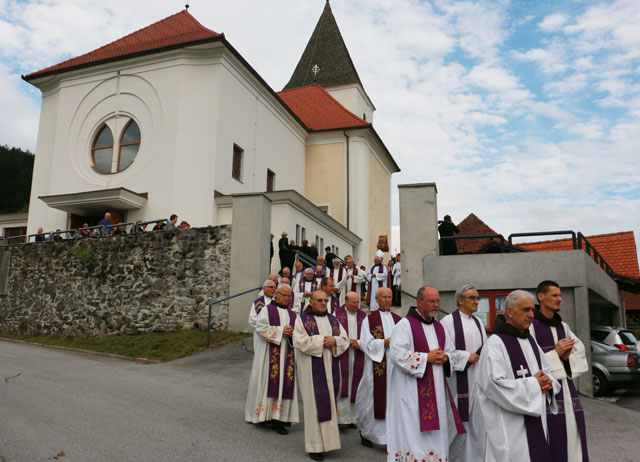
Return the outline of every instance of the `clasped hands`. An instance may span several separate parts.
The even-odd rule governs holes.
[[[336,341],[335,337],[331,336],[324,336],[323,347],[329,349],[336,345]]]
[[[293,335],[293,327],[290,325],[285,325],[283,331],[283,335],[290,337]]]
[[[555,350],[560,358],[567,361],[573,349],[575,344],[575,340],[570,338],[566,338],[559,340],[555,347]]]
[[[431,363],[441,365],[448,361],[448,357],[446,353],[440,348],[439,348],[429,351],[427,359],[428,363]]]
[[[541,370],[534,374],[534,377],[537,379],[540,386],[541,390],[543,393],[552,389],[552,379],[546,374]]]

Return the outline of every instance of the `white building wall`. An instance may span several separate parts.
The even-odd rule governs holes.
[[[334,98],[347,109],[359,117],[364,119],[372,124],[375,108],[360,84],[351,84],[341,86],[327,88],[327,90],[331,95]]]
[[[362,238],[362,242],[356,247],[354,258],[362,264],[368,267],[370,265],[369,250],[369,243],[370,239],[369,232],[369,191],[370,187],[369,174],[370,149],[369,145],[365,139],[361,137],[352,135],[350,141],[350,230]]]

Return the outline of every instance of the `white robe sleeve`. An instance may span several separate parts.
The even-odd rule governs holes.
[[[368,356],[373,362],[381,362],[385,354],[384,339],[375,339],[371,334],[369,324],[369,318],[367,317],[362,323],[361,329],[360,346],[360,350]]]
[[[350,345],[350,341],[348,336],[343,326],[340,324],[340,336],[333,336],[336,340],[336,344],[332,349],[332,353],[334,357],[340,356],[342,354],[347,351]]]
[[[455,350],[455,329],[453,323],[453,319],[452,315],[447,315],[440,321],[444,328],[446,336],[450,340],[453,345],[454,349],[449,355],[450,361],[453,359],[455,362],[455,371],[463,371],[467,364],[468,360],[470,356],[470,353],[464,350]]]
[[[258,333],[269,342],[279,345],[281,343],[283,335],[284,327],[286,327],[282,325],[278,326],[271,326],[269,320],[268,310],[266,306],[260,311],[257,317],[256,324],[255,328]]]
[[[382,272],[378,271],[375,275],[377,281],[380,282],[384,282],[386,281],[388,277],[387,268],[383,266],[383,268]]]
[[[353,276],[353,282],[356,284],[360,284],[366,280],[365,275],[362,270],[358,270],[358,273],[354,275]]]
[[[413,342],[413,338],[409,322],[404,319],[396,325],[392,333],[389,348],[389,358],[394,367],[398,367],[401,371],[410,376],[415,378],[419,378],[423,377],[426,370],[428,353],[414,351]]]
[[[569,362],[571,370],[571,379],[573,380],[588,371],[589,366],[586,357],[585,347],[582,341],[571,331],[566,323],[563,322],[565,330],[571,338],[575,340],[574,347],[569,357]]]
[[[294,348],[298,349],[301,352],[308,355],[318,357],[322,357],[324,348],[324,336],[320,335],[309,336],[304,328],[300,315],[296,319],[294,328],[293,341]]]
[[[248,321],[251,327],[256,328],[257,315],[256,312],[255,307],[255,303],[256,302],[252,303],[249,315],[249,317]]]

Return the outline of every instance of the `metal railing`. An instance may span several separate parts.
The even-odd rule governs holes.
[[[247,290],[230,296],[226,296],[215,300],[208,305],[208,311],[207,334],[207,348],[211,347],[210,346],[211,318],[212,309],[213,305],[215,305],[246,294],[259,290],[263,287],[259,285],[259,287]]]
[[[295,250],[295,261],[301,261],[305,267],[311,267],[317,265],[317,261],[315,261],[309,256],[303,252],[299,250]]]
[[[446,240],[455,240],[476,239],[491,238],[491,239],[495,238],[500,239],[501,244],[503,244],[503,248],[506,245],[504,237],[500,234],[483,234],[481,235],[474,235],[452,236],[448,236],[440,237],[439,242],[439,251],[442,256],[443,252],[443,245]],[[504,252],[504,249],[501,249],[501,252]]]
[[[577,235],[577,249],[583,249],[582,245],[584,242],[584,250],[594,261],[597,264],[606,272],[610,275],[614,275],[614,272],[610,265],[608,264],[600,254],[586,238],[582,233],[578,232]],[[574,249],[576,248],[574,245]]]
[[[510,234],[508,238],[509,247],[513,247],[513,237],[535,237],[540,236],[563,235],[571,235],[573,245],[573,249],[577,249],[576,232],[569,230],[563,230],[561,231],[550,231],[536,232],[514,233]]]

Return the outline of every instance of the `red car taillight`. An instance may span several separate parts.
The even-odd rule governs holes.
[[[626,345],[622,344],[614,344],[613,346],[617,348],[622,351],[629,351],[629,349]]]
[[[630,354],[628,355],[627,366],[630,367],[636,367],[636,363],[634,358],[632,354]]]

